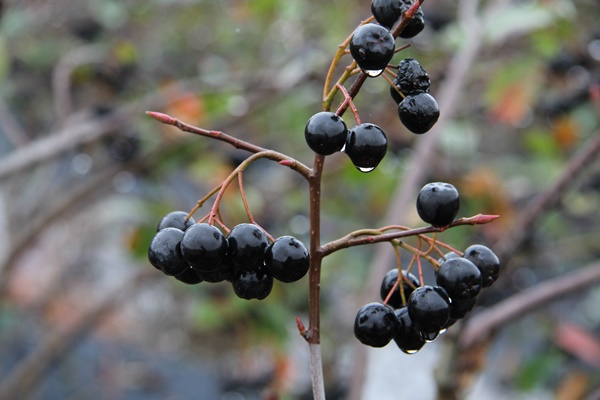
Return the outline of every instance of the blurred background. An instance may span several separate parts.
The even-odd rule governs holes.
[[[370,1],[128,0],[0,0],[0,399],[311,399],[307,346],[295,330],[295,315],[306,321],[308,279],[275,287],[268,299],[248,301],[237,299],[228,283],[189,286],[161,274],[146,261],[147,248],[161,217],[172,210],[189,210],[249,155],[227,145],[165,127],[143,113],[147,110],[161,111],[200,127],[220,130],[311,164],[312,155],[303,138],[306,120],[320,109],[323,81],[335,49],[370,12]],[[394,224],[421,226],[413,204],[420,185],[431,180],[452,182],[461,192],[461,215],[498,214],[502,217],[490,225],[450,229],[439,238],[461,250],[477,242],[495,249],[503,262],[501,279],[480,298],[471,320],[460,324],[415,355],[405,355],[393,345],[368,351],[352,337],[354,314],[365,302],[379,301],[379,282],[394,264],[384,244],[343,250],[325,259],[323,274],[322,344],[328,399],[464,398],[593,399],[600,384],[600,264],[600,116],[600,6],[596,0],[461,0],[456,2],[428,0],[423,5],[427,27],[393,61],[415,57],[432,77],[431,93],[439,100],[443,116],[434,130],[418,137],[401,126],[385,79],[369,79],[356,101],[363,122],[374,122],[386,132],[391,146],[379,168],[367,175],[356,170],[343,154],[328,157],[323,186],[323,243],[357,229]],[[244,175],[246,194],[256,220],[275,237],[289,233],[308,243],[307,186],[296,174],[267,161],[255,163]],[[247,220],[237,189],[232,186],[221,206],[224,220],[232,226]],[[544,288],[545,297],[532,300]]]

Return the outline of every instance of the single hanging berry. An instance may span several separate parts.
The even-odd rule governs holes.
[[[410,295],[407,307],[410,318],[413,322],[417,331],[421,332],[423,337],[435,338],[440,330],[442,330],[449,319],[451,301],[444,289],[438,286],[433,286],[425,285],[414,290]]]
[[[224,236],[219,229],[206,223],[197,223],[186,230],[181,241],[181,250],[183,257],[191,267],[199,271],[213,271],[220,267],[225,260],[227,249],[227,243]]]
[[[394,313],[393,309],[380,303],[373,302],[363,306],[358,312],[355,319],[354,328],[355,337],[364,344],[373,347],[384,347],[394,338],[399,328],[399,323]]]
[[[308,272],[310,264],[309,259],[309,253],[303,243],[291,236],[282,236],[276,240],[266,248],[265,255],[265,266],[272,274],[275,279],[287,283],[294,282],[302,278]]]
[[[441,182],[433,182],[425,185],[421,190],[417,198],[416,206],[418,214],[423,221],[430,224],[435,227],[443,227],[448,225],[453,222],[457,215],[460,207],[460,198],[457,190],[452,184]]]
[[[368,123],[363,123],[349,130],[345,147],[344,152],[348,155],[354,166],[362,172],[370,172],[375,169],[380,162],[384,157],[387,151],[387,138],[384,132],[376,125]]]
[[[235,226],[230,232],[227,238],[228,248],[228,258],[232,263],[234,270],[242,270],[251,271],[263,266],[266,247],[270,243],[264,231],[259,226],[248,223],[243,223]]]
[[[377,22],[381,25],[390,30],[396,22],[402,15],[402,6],[403,2],[400,0],[372,0],[371,7],[371,11]]]
[[[435,124],[439,118],[440,112],[439,106],[436,100],[430,93],[422,93],[408,94],[398,105],[398,115],[402,123],[407,129],[416,134],[422,134],[428,132]]]
[[[346,142],[347,128],[345,123],[342,118],[332,112],[319,112],[311,117],[308,121],[305,128],[305,140],[309,147],[316,153],[322,155],[330,155],[342,149]]]
[[[350,42],[350,51],[352,56],[362,70],[368,75],[372,77],[379,76],[387,66],[394,54],[395,48],[395,41],[389,30],[381,26],[373,23],[368,23],[357,28],[354,33]]]
[[[273,277],[263,265],[251,271],[245,270],[239,270],[233,274],[231,282],[233,288],[236,295],[240,298],[248,300],[254,299],[261,300],[267,297],[271,292],[273,285]]]

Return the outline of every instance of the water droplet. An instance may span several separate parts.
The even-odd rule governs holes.
[[[403,351],[407,354],[415,354],[419,351],[417,350],[405,350]]]
[[[445,328],[439,331],[439,335],[443,334],[448,330]]]
[[[341,147],[340,152],[345,152],[346,144],[344,144],[342,148]]]
[[[432,342],[438,337],[439,333],[440,332],[427,333],[423,332],[419,332],[419,336],[422,337],[420,338],[426,342]]]
[[[357,167],[358,170],[364,173],[368,173],[374,170],[376,168],[374,167]]]
[[[376,77],[382,74],[383,70],[383,69],[379,70],[362,70],[370,77]]]

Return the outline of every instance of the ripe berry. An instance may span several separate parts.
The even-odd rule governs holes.
[[[407,306],[409,315],[417,330],[425,334],[434,334],[439,332],[448,321],[450,312],[450,299],[444,289],[439,286],[433,286],[425,285],[414,290],[410,295]]]
[[[349,130],[346,142],[345,151],[356,168],[363,172],[370,172],[375,169],[380,162],[384,157],[387,151],[387,138],[384,132],[376,125],[368,123],[364,123],[354,127],[353,129]]]
[[[398,279],[398,268],[393,268],[386,273],[382,282],[380,289],[380,295],[382,300],[385,301],[390,291]],[[420,283],[417,277],[412,274],[402,270],[402,274],[405,279],[402,279],[401,284],[403,288],[405,299],[409,299],[408,298],[414,289],[405,281],[408,280],[415,287],[419,287]],[[398,284],[389,298],[387,304],[395,309],[402,307],[402,298],[400,292],[400,286]]]
[[[303,243],[291,236],[282,236],[276,240],[266,248],[265,255],[265,266],[277,280],[288,283],[297,281],[303,277],[309,270],[309,253]]]
[[[371,11],[377,22],[381,25],[389,29],[391,29],[396,22],[402,15],[402,0],[373,0],[371,4]]]
[[[408,354],[413,354],[422,348],[425,342],[416,330],[412,321],[409,316],[407,306],[394,311],[399,324],[399,328],[394,338],[394,340],[400,350]]]
[[[183,211],[174,211],[164,216],[159,223],[157,227],[157,232],[165,228],[169,227],[173,227],[184,231],[195,223],[194,219],[190,217],[186,222],[185,218],[187,217],[188,213]]]
[[[395,41],[389,30],[377,24],[372,23],[368,23],[357,28],[353,34],[350,43],[350,51],[352,56],[362,70],[370,76],[374,77],[381,74],[393,57],[395,49]]]
[[[393,309],[380,303],[373,302],[363,306],[358,312],[355,319],[354,330],[355,337],[361,342],[366,345],[374,347],[384,347],[393,339],[397,332],[399,327],[399,323],[394,313]]]
[[[474,263],[464,258],[459,257],[455,257],[442,262],[436,274],[436,283],[440,286],[444,288],[452,300],[465,300],[475,298],[479,293],[482,287],[482,278],[481,273]]]
[[[265,255],[265,251],[268,244],[268,239],[264,231],[256,225],[248,223],[243,223],[235,226],[230,232],[227,238],[229,252],[228,257],[235,269],[242,269],[248,271],[254,270],[263,265]]]
[[[311,117],[308,121],[305,128],[305,139],[309,147],[316,153],[322,155],[330,155],[342,149],[346,141],[347,131],[347,126],[341,117],[331,112],[319,112]]]
[[[405,96],[419,93],[428,92],[430,87],[430,78],[428,74],[419,63],[418,61],[412,58],[407,58],[398,63],[398,72],[396,77],[393,82],[397,90],[390,86],[390,92],[392,97],[398,105],[405,98],[398,93],[399,90]]]
[[[180,245],[184,232],[176,228],[168,227],[157,232],[150,243],[148,250],[148,260],[152,265],[167,275],[172,276],[177,275],[185,271],[189,266],[182,256]]]
[[[472,245],[465,250],[464,258],[474,263],[481,272],[483,287],[489,287],[496,281],[499,275],[500,261],[493,251],[487,247],[482,245]]]
[[[399,37],[407,39],[415,36],[423,30],[425,26],[424,15],[422,8],[423,7],[419,7],[413,18],[409,23],[403,30],[399,35]],[[412,4],[412,0],[402,0],[401,12],[402,14],[407,11]]]
[[[227,243],[224,236],[219,229],[206,223],[197,223],[187,229],[184,234],[181,243],[181,250],[183,257],[191,267],[199,271],[212,271],[218,268],[224,262],[227,251]]]
[[[446,226],[453,222],[457,215],[460,207],[459,193],[454,186],[448,183],[438,182],[426,184],[421,190],[417,198],[416,204],[418,213],[421,219],[435,227],[441,227]]]
[[[200,283],[204,280],[200,278],[200,277],[198,273],[192,267],[188,267],[181,273],[175,276],[175,279],[187,284],[192,285]]]
[[[427,132],[434,126],[438,119],[440,114],[439,105],[433,96],[428,93],[417,93],[407,95],[398,105],[398,114],[401,122],[407,129],[416,134],[422,134]]]
[[[273,276],[262,266],[251,271],[243,270],[239,270],[234,273],[231,281],[235,294],[239,297],[246,300],[255,299],[261,300],[267,297],[271,292],[273,285]]]

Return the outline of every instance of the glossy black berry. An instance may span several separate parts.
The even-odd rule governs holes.
[[[371,7],[371,11],[377,22],[381,25],[389,29],[391,29],[396,22],[402,15],[402,0],[372,0]]]
[[[239,270],[234,273],[231,281],[235,294],[239,297],[247,300],[254,299],[261,300],[267,297],[271,292],[273,285],[273,277],[266,268],[261,266],[251,271],[245,270]]]
[[[368,23],[357,28],[353,34],[350,43],[350,51],[352,56],[362,70],[369,76],[374,77],[381,74],[393,57],[395,48],[395,41],[389,30],[377,24],[372,23]]]
[[[423,7],[419,7],[413,18],[409,23],[403,30],[399,35],[399,37],[407,39],[415,36],[423,30],[425,26],[424,15],[422,8]],[[401,9],[402,14],[407,11],[412,4],[413,4],[413,0],[401,0],[402,4]]]
[[[190,219],[186,220],[185,219],[189,213],[182,211],[174,211],[164,216],[159,223],[157,227],[157,232],[164,228],[171,227],[179,229],[184,231],[195,223],[194,219],[190,217]]]
[[[396,283],[398,279],[398,268],[393,268],[387,272],[382,281],[380,289],[380,295],[382,300],[385,301],[390,291]],[[408,299],[413,290],[413,287],[418,287],[420,283],[417,277],[412,274],[405,271],[402,271],[404,278],[401,282],[404,292],[405,299]],[[400,292],[400,285],[397,285],[388,300],[387,304],[393,308],[398,308],[402,307],[402,298]],[[407,283],[406,280],[412,283],[412,286]]]
[[[269,243],[266,234],[261,228],[256,225],[248,223],[243,223],[235,226],[230,232],[227,238],[229,252],[228,257],[232,264],[235,270],[240,269],[248,271],[254,270],[264,264],[265,250]]]
[[[384,347],[393,339],[397,332],[399,327],[399,323],[394,313],[393,309],[380,303],[373,302],[363,306],[358,312],[355,319],[354,328],[355,337],[363,344],[374,347]]]
[[[452,300],[450,307],[450,319],[457,320],[464,318],[474,307],[476,303],[477,297],[469,299],[463,300]]]
[[[203,281],[200,277],[196,271],[196,270],[191,267],[187,267],[183,272],[178,275],[175,276],[175,279],[187,284],[192,285],[198,284],[202,282]]]
[[[470,261],[478,267],[482,275],[482,281],[483,287],[489,287],[496,281],[499,275],[500,263],[499,259],[492,250],[485,246],[476,244],[469,247],[465,250],[464,258]]]
[[[412,58],[407,58],[398,63],[398,71],[396,77],[393,82],[396,88],[390,86],[390,92],[393,99],[398,104],[403,100],[405,96],[419,93],[428,92],[430,87],[430,78],[428,74],[419,63],[418,61]],[[400,95],[398,91],[402,93],[404,96]]]
[[[330,112],[319,112],[311,117],[308,121],[305,127],[305,140],[309,147],[316,153],[322,155],[330,155],[342,149],[346,141],[347,131],[347,127],[343,119],[334,113]]]
[[[421,190],[417,198],[416,206],[418,214],[423,221],[430,224],[435,227],[441,227],[446,226],[453,222],[457,215],[460,207],[459,193],[454,186],[448,183],[440,182],[433,182],[425,185]]]
[[[399,324],[399,328],[394,338],[394,340],[400,350],[408,354],[413,354],[422,348],[425,343],[415,328],[413,322],[410,318],[407,307],[403,307],[395,310],[395,314]]]
[[[206,223],[197,223],[188,228],[185,232],[181,244],[181,250],[184,258],[190,266],[199,271],[212,271],[220,267],[224,261],[227,253],[227,242],[219,229]]]
[[[209,271],[202,271],[198,270],[196,271],[198,275],[202,280],[207,282],[214,283],[225,281],[231,281],[233,274],[233,269],[229,260],[226,258],[216,269]]]
[[[375,169],[384,157],[387,151],[387,138],[383,130],[376,125],[369,123],[363,123],[349,130],[344,152],[348,155],[354,166],[362,172],[370,172]]]
[[[434,334],[440,331],[448,321],[450,313],[450,299],[444,289],[438,286],[433,286],[425,285],[414,290],[410,295],[407,306],[409,315],[414,324],[416,329],[421,332],[427,334]]]
[[[440,114],[439,105],[433,96],[427,93],[408,94],[398,105],[398,115],[402,123],[407,129],[416,134],[422,134],[427,132],[434,126],[438,119]]]
[[[184,232],[176,228],[168,227],[157,232],[150,243],[148,250],[148,260],[152,265],[167,275],[172,276],[177,275],[185,271],[189,266],[182,256],[180,245]]]
[[[475,298],[479,293],[482,287],[482,278],[481,273],[477,266],[467,259],[459,257],[455,257],[442,262],[436,274],[436,284],[444,288],[452,300],[465,300]]]
[[[273,243],[267,246],[265,253],[265,266],[270,271],[274,278],[282,282],[294,282],[305,276],[309,269],[310,264],[309,253],[304,244],[292,236],[282,236],[274,241]]]

